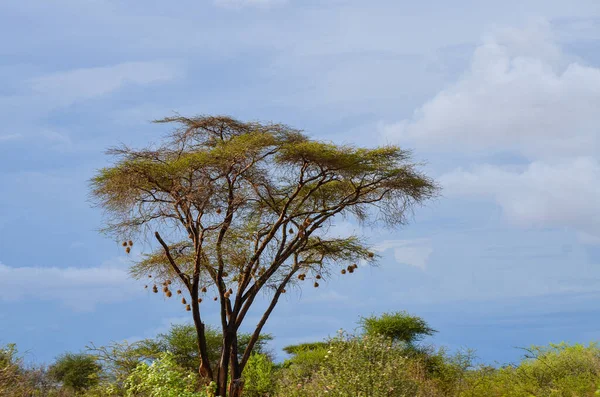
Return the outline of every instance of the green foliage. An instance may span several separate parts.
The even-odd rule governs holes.
[[[197,345],[197,336],[194,326],[190,324],[173,324],[167,332],[159,334],[154,338],[142,340],[131,344],[126,342],[114,342],[106,346],[98,347],[92,344],[88,347],[88,351],[100,362],[113,380],[120,385],[141,362],[153,361],[165,353],[170,353],[177,365],[192,372],[198,372],[199,360]],[[205,330],[209,359],[214,363],[219,359],[222,341],[222,334],[213,327],[207,326]],[[255,353],[268,354],[266,346],[267,342],[273,339],[268,333],[260,336],[254,348]],[[238,334],[240,350],[243,352],[248,343],[250,335],[245,333]]]
[[[136,349],[141,355],[151,358],[155,358],[164,353],[168,352],[172,354],[174,359],[178,365],[191,371],[198,371],[199,360],[197,345],[197,335],[194,325],[190,324],[173,324],[167,333],[159,333],[155,339],[146,339],[137,344]],[[222,339],[223,341],[221,332],[210,326],[206,326],[205,331],[209,360],[214,363],[219,359],[221,351]],[[254,348],[254,352],[266,354],[266,343],[272,339],[272,335],[265,334],[260,336]],[[246,347],[251,335],[246,333],[240,333],[238,336],[238,347],[241,355]]]
[[[417,316],[411,315],[403,311],[402,312],[386,313],[379,316],[362,317],[360,321],[366,335],[381,335],[395,342],[403,342],[408,344],[412,344],[423,339],[424,337],[433,335],[436,331],[429,326],[425,320]]]
[[[258,354],[252,354],[243,372],[244,386],[244,397],[266,397],[274,395],[276,380],[276,367],[269,357],[263,354]]]
[[[279,396],[317,396],[321,395],[336,396],[366,396],[373,397],[413,395],[418,387],[415,381],[410,378],[409,368],[407,358],[402,355],[400,350],[393,345],[389,339],[380,335],[356,337],[340,333],[330,344],[319,369],[309,377],[302,378],[295,372],[288,372],[283,375],[279,392]]]
[[[71,353],[65,353],[57,358],[54,364],[50,366],[49,371],[50,378],[60,383],[64,386],[78,392],[87,389],[98,384],[101,370],[101,366],[97,363],[95,357],[90,355],[81,353],[77,354]]]
[[[198,376],[192,372],[180,367],[171,353],[164,353],[151,364],[144,363],[140,363],[127,379],[125,383],[126,396],[131,397],[206,397],[209,395],[205,392],[199,392],[200,388]]]
[[[306,343],[298,345],[289,346],[283,349],[289,352],[288,353],[293,355],[290,359],[286,360],[283,365],[286,374],[293,379],[308,379],[319,370],[323,363],[327,354],[329,348],[330,342],[315,342],[313,343]]]
[[[571,345],[563,343],[546,346],[536,346],[526,349],[527,354],[522,362],[518,365],[507,366],[499,369],[484,368],[470,373],[467,379],[468,385],[467,390],[460,396],[491,396],[522,397],[541,396],[554,397],[593,396],[600,386],[600,350],[596,344],[586,346],[579,344]]]
[[[23,370],[21,367],[21,359],[18,355],[18,352],[15,344],[9,344],[0,348],[0,396],[4,397],[5,396],[17,395],[19,393],[24,393],[30,389],[24,376]]]
[[[309,342],[307,343],[303,343],[294,345],[290,345],[283,348],[284,351],[289,354],[296,355],[300,353],[305,351],[309,351],[327,348],[329,344],[328,342]]]

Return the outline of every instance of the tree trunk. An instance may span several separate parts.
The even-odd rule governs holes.
[[[213,380],[213,374],[208,357],[208,351],[205,334],[205,326],[200,317],[199,310],[198,293],[197,288],[192,288],[191,295],[191,302],[193,317],[197,335],[197,344],[200,357],[199,373],[202,378],[209,380]]]
[[[230,357],[231,377],[231,381],[229,387],[229,397],[241,397],[243,389],[244,382],[243,384],[242,373],[239,361],[238,353],[237,332],[232,341],[232,345]]]
[[[235,332],[233,332],[228,328],[223,329],[223,341],[220,360],[217,370],[217,396],[223,397],[227,397],[228,377],[229,368],[230,360],[230,356],[233,338],[231,337],[236,337]]]

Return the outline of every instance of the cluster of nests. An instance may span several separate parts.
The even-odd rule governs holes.
[[[349,265],[346,269],[342,269],[341,272],[341,274],[351,273],[355,272],[353,271],[358,268],[358,265],[356,264],[351,264],[353,265]]]
[[[167,298],[171,298],[173,294],[169,286],[172,284],[172,280],[167,280],[162,283],[162,290]],[[186,301],[185,297],[182,297],[181,302],[186,307],[186,311],[191,311],[191,305]],[[225,292],[224,297],[229,298],[233,294],[233,290],[231,288]],[[158,287],[155,283],[152,287],[153,293],[158,293]],[[207,288],[202,286],[201,291],[203,293],[207,293]],[[182,295],[182,291],[180,289],[176,290],[176,295]],[[202,303],[203,299],[198,297],[198,303]],[[218,299],[217,295],[212,299],[215,301],[219,300]],[[149,285],[145,285],[144,288],[147,289]],[[148,275],[149,279],[153,275]]]
[[[122,244],[123,247],[125,247],[125,251],[128,255],[131,251],[131,246],[133,245],[133,241],[131,240],[127,241],[124,241]]]
[[[351,264],[353,265],[349,265],[346,269],[341,269],[341,274],[351,273],[355,272],[353,271],[358,268],[358,264]],[[305,273],[302,273],[297,276],[299,280],[303,281],[307,278]],[[318,280],[322,279],[322,275],[318,274],[314,277]],[[319,284],[317,280],[313,284],[315,288],[319,288]],[[281,291],[285,293],[285,290]]]

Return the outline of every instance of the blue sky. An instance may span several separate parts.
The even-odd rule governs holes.
[[[97,344],[150,337],[187,318],[179,306],[149,295],[126,275],[129,261],[117,244],[99,234],[101,212],[89,204],[87,180],[108,161],[103,150],[120,142],[141,146],[158,140],[165,129],[148,121],[174,114],[228,114],[242,119],[282,122],[301,129],[318,139],[369,146],[392,142],[414,150],[416,160],[428,162],[424,169],[444,186],[443,196],[417,211],[410,225],[398,232],[363,230],[340,219],[335,233],[364,232],[383,256],[379,268],[362,268],[350,278],[329,280],[324,289],[292,292],[276,310],[266,329],[275,336],[274,350],[291,343],[323,338],[340,328],[353,329],[359,316],[402,309],[424,317],[439,333],[430,341],[453,348],[470,347],[487,363],[515,361],[521,353],[513,347],[561,341],[586,342],[597,340],[600,327],[600,171],[600,6],[596,0],[419,1],[291,0],[127,1],[92,0],[22,1],[5,0],[0,3],[0,254],[0,344],[16,342],[32,361],[47,362],[65,350],[77,351],[91,341]],[[145,247],[136,243],[134,256]]]

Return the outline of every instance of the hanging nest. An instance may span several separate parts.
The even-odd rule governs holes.
[[[221,214],[222,211],[221,208],[217,208],[216,211],[217,214]]]
[[[158,293],[158,289],[156,285],[153,286],[153,291],[154,293]]]
[[[182,298],[181,301],[182,304],[187,304],[186,299],[184,298]]]
[[[201,290],[202,293],[206,293],[207,292],[207,288],[205,287],[204,286]]]
[[[127,247],[125,250],[128,255],[131,251],[131,247]]]
[[[186,306],[186,311],[191,311],[191,308],[189,304],[187,305]]]
[[[163,292],[165,292],[165,293],[169,291],[169,288],[166,286],[163,287]]]
[[[284,289],[286,288],[282,289],[281,293],[286,293],[286,289]]]
[[[315,288],[318,288],[319,287],[319,283],[317,282],[315,282],[314,285]]]
[[[372,252],[368,252],[368,254],[367,254],[369,258],[373,258],[375,254]]]
[[[299,279],[302,281],[304,281],[306,276],[306,274],[299,274],[298,276],[298,280]]]
[[[219,298],[215,296],[213,299],[215,301],[219,300],[217,299]]]
[[[342,269],[341,272],[341,274],[346,274],[347,273],[346,269]]]
[[[172,292],[170,291],[166,291],[166,294],[165,294],[168,298],[172,297]]]
[[[148,287],[148,285],[145,285],[144,288],[147,289]]]
[[[316,279],[321,279],[322,278],[320,274],[317,274],[316,277]]]
[[[152,278],[152,275],[150,274],[149,273],[148,278]]]
[[[131,240],[129,240],[128,243],[129,246],[133,246],[133,241]]]
[[[289,230],[289,234],[294,234],[294,231],[291,227]]]
[[[169,278],[169,280],[166,280],[166,282],[168,285],[172,284],[172,282]]]
[[[127,246],[127,242],[125,240],[122,244],[123,247],[126,247]]]
[[[181,290],[177,290],[176,292],[179,296],[182,292]]]
[[[198,298],[198,303],[201,303],[202,302],[202,298]]]

